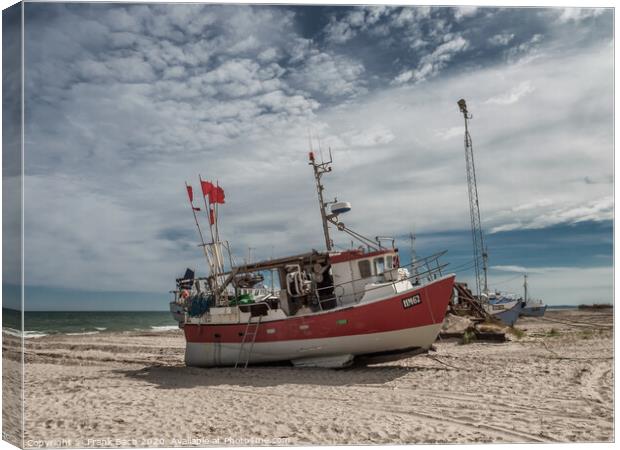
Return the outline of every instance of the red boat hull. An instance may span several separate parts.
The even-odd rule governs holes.
[[[434,342],[446,312],[452,294],[454,275],[449,275],[420,287],[383,299],[308,315],[296,316],[280,320],[264,321],[259,325],[249,363],[286,360],[301,361],[343,355],[353,356],[419,348],[428,348]],[[185,323],[184,330],[187,342],[186,361],[188,365],[207,366],[236,364],[246,327],[246,323],[226,324],[199,324]]]

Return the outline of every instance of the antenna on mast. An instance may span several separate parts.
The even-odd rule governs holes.
[[[185,182],[186,189],[188,194],[190,206],[192,210],[193,215],[198,232],[200,238],[201,246],[205,255],[210,271],[211,269],[211,262],[207,251],[205,242],[204,237],[195,211],[200,211],[200,208],[194,207],[193,200],[194,196],[193,192],[193,188]]]
[[[246,262],[245,260],[245,265],[248,265],[252,263],[252,250],[254,250],[257,248],[248,246],[248,256]]]
[[[410,232],[409,237],[410,237],[411,253],[411,265],[416,276],[417,274],[418,276],[418,270],[416,265],[415,264],[417,257],[415,249],[415,243],[416,237],[415,232]]]
[[[329,153],[330,156],[329,161],[325,162],[322,158],[320,164],[316,161],[314,152],[311,147],[309,154],[309,163],[313,168],[319,204],[323,227],[325,242],[327,251],[331,251],[333,246],[333,242],[330,237],[329,232],[328,218],[325,209],[327,204],[324,200],[323,195],[324,187],[321,182],[321,178],[324,173],[331,172],[332,155],[331,154],[331,149]]]
[[[331,251],[334,245],[329,233],[329,223],[335,225],[338,230],[346,233],[359,241],[365,246],[376,251],[382,247],[378,236],[374,241],[350,229],[342,222],[338,220],[339,216],[351,210],[351,204],[348,202],[340,202],[334,197],[334,201],[326,202],[323,195],[324,187],[321,181],[322,175],[332,170],[331,165],[333,161],[331,151],[329,147],[329,160],[325,161],[321,157],[321,162],[317,162],[315,155],[313,151],[309,151],[309,164],[313,167],[319,204],[323,227],[325,242],[327,251]],[[326,211],[327,205],[331,205],[329,215]]]
[[[409,237],[410,237],[411,253],[411,262],[412,264],[415,263],[416,259],[415,244],[416,237],[414,233],[412,232],[410,232]]]

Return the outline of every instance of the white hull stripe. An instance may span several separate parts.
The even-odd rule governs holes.
[[[425,326],[386,332],[328,338],[255,343],[249,359],[250,363],[303,360],[305,358],[312,358],[345,355],[359,355],[413,348],[429,348],[435,340],[442,323]],[[233,365],[237,362],[241,343],[215,343],[187,342],[185,357],[185,361],[188,366],[218,366]],[[241,363],[245,364],[246,353],[250,346],[246,344]]]

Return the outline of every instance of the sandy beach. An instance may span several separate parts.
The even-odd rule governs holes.
[[[523,318],[516,327],[524,332],[507,343],[438,341],[435,352],[394,362],[339,370],[301,369],[285,366],[203,369],[183,366],[184,339],[180,331],[156,333],[104,333],[76,336],[61,335],[27,339],[25,390],[25,443],[26,447],[57,446],[84,447],[119,446],[182,446],[321,444],[370,444],[512,442],[607,442],[613,440],[613,311],[549,310],[544,318]],[[5,347],[16,344],[5,336]]]

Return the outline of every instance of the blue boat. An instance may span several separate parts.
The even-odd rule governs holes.
[[[489,294],[488,300],[484,305],[484,310],[494,318],[498,319],[503,323],[509,326],[514,326],[523,308],[524,304],[524,300],[504,296],[496,292],[493,294]]]
[[[540,317],[544,316],[547,306],[539,299],[528,299],[527,282],[527,276],[528,275],[524,274],[524,305],[522,309],[520,314],[521,316]]]
[[[536,300],[538,301],[530,302],[531,301],[526,302],[524,306],[521,311],[521,316],[540,317],[544,316],[546,311],[547,305],[543,304],[541,300]]]

